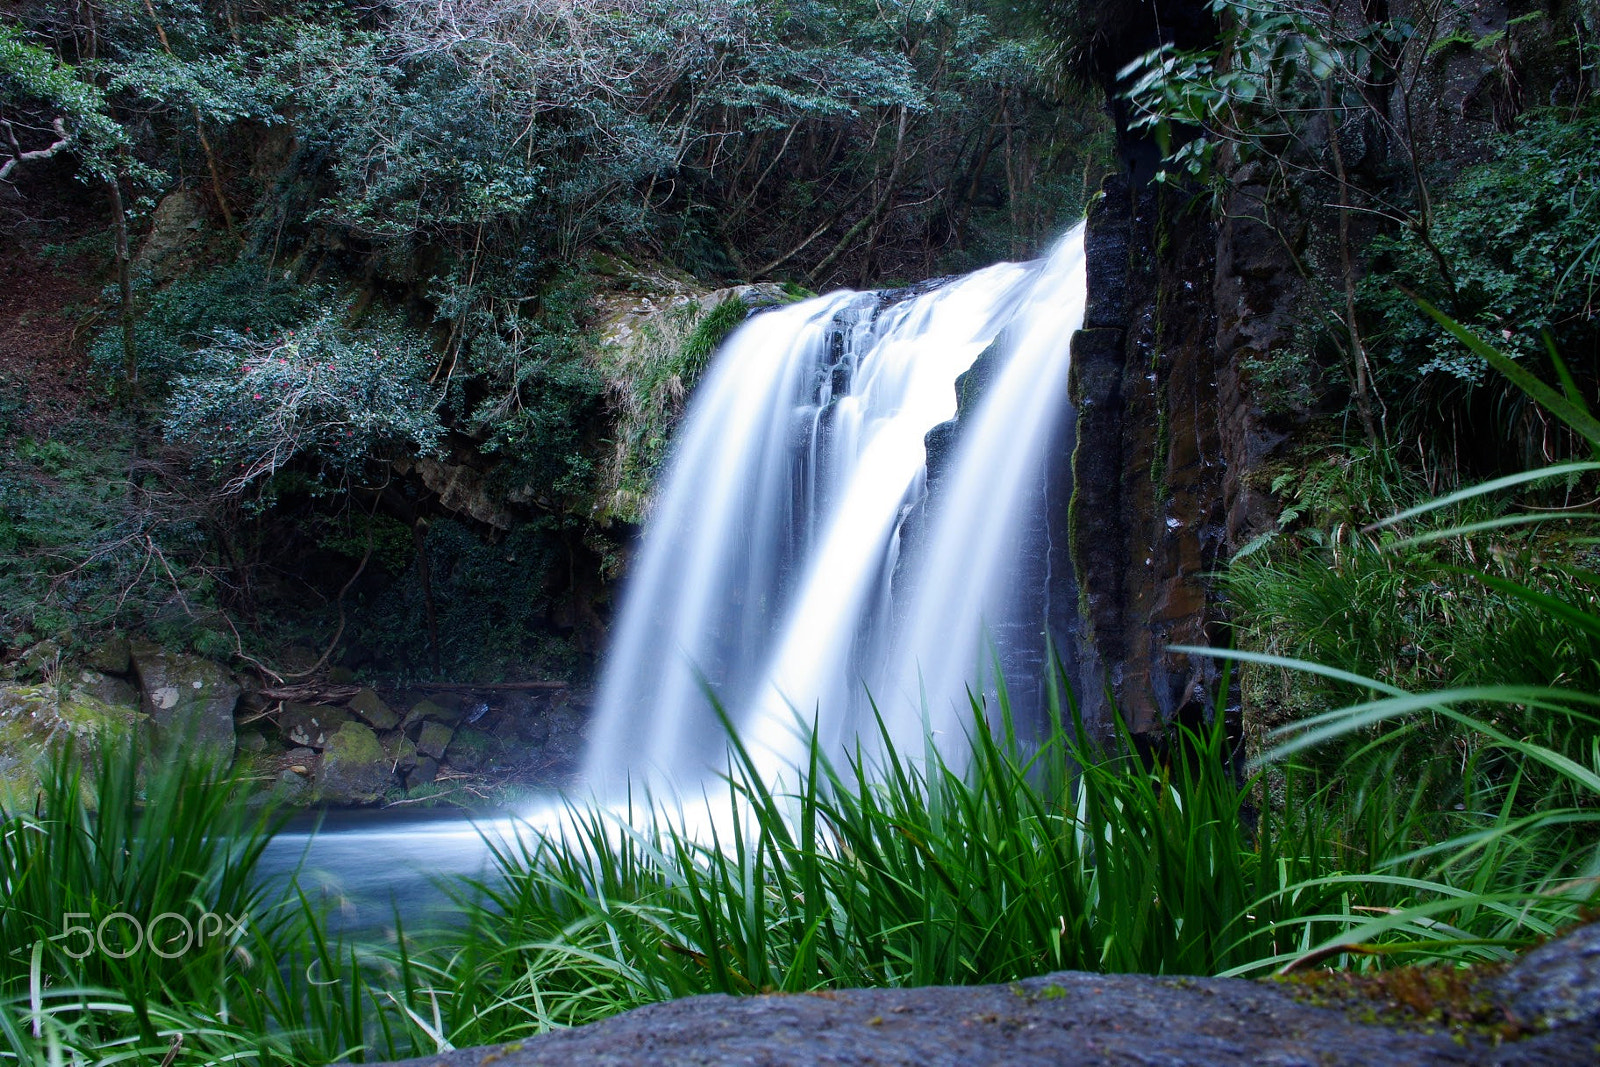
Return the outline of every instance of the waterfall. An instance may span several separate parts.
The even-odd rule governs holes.
[[[989,685],[984,634],[1017,633],[1021,644],[1042,644],[1041,602],[1026,589],[1028,541],[1036,536],[1050,445],[1067,419],[1068,341],[1082,319],[1085,295],[1081,226],[1038,262],[1000,265],[900,294],[841,292],[756,315],[726,340],[693,398],[626,587],[602,674],[586,767],[587,780],[603,795],[630,782],[658,788],[691,784],[726,766],[724,731],[707,693],[715,696],[770,782],[802,758],[802,726],[815,728],[826,745],[874,744],[873,700],[896,743],[920,752],[925,725],[942,738],[962,738],[968,686]],[[958,416],[958,378],[978,396],[960,412],[955,448],[929,487],[928,434]],[[959,765],[965,744],[940,741],[946,756]]]

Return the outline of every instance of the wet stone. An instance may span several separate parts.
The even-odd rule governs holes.
[[[364,688],[348,702],[348,709],[376,730],[381,731],[393,730],[400,721],[400,716],[395,712],[370,688]]]
[[[373,730],[359,722],[347,721],[329,738],[317,780],[317,792],[324,801],[335,804],[368,805],[377,803],[394,781],[382,746]]]
[[[448,725],[453,723],[459,716],[434,701],[425,699],[413,705],[402,721],[402,728],[413,733],[425,722],[440,722]]]
[[[127,675],[132,669],[130,642],[125,635],[115,634],[102,640],[88,650],[84,661],[89,668],[102,673],[112,675]]]
[[[416,749],[420,754],[437,760],[443,758],[453,736],[452,728],[436,722],[426,722],[417,738]]]
[[[325,749],[333,735],[346,723],[351,721],[351,716],[343,709],[331,706],[294,703],[286,703],[278,718],[280,729],[288,744],[320,750]]]
[[[1499,983],[1499,990],[1506,998],[1512,1014],[1525,1025],[1556,1028],[1583,1024],[1600,1030],[1600,923],[1591,923],[1564,937],[1547,943],[1533,950]]]
[[[75,693],[81,693],[107,704],[139,710],[141,702],[141,694],[139,688],[124,679],[93,670],[79,671],[72,688]]]
[[[223,761],[232,759],[235,745],[234,713],[242,689],[227,668],[198,657],[166,651],[152,644],[136,643],[131,648],[142,691],[142,711],[149,717],[158,740],[164,744],[180,744],[200,749]]]
[[[414,766],[405,776],[405,785],[408,790],[413,790],[436,781],[439,767],[438,761],[430,757],[419,757]]]

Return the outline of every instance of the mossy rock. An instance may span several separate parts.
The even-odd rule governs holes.
[[[370,728],[358,722],[347,721],[328,739],[318,777],[317,794],[322,801],[334,804],[360,806],[378,803],[393,783],[391,765],[377,736]]]
[[[404,776],[415,766],[418,756],[416,743],[401,730],[395,730],[380,736],[380,740],[383,746],[386,758],[397,775]]]
[[[420,724],[426,722],[438,722],[452,727],[462,717],[459,708],[451,708],[429,699],[423,699],[414,704],[403,719],[401,728],[411,732]]]
[[[438,761],[433,758],[424,756],[417,759],[415,764],[406,775],[405,782],[408,793],[416,793],[432,785],[437,777],[439,766]]]
[[[453,734],[451,728],[441,723],[429,721],[424,724],[416,743],[416,751],[425,756],[440,760],[451,742]]]
[[[333,706],[289,702],[285,704],[278,718],[278,725],[287,744],[322,750],[328,747],[331,739],[343,725],[353,720],[351,716],[345,709]]]
[[[74,696],[83,695],[113,706],[135,711],[140,710],[141,694],[137,687],[125,679],[93,670],[80,670],[71,686],[71,692]]]
[[[92,646],[85,652],[84,661],[88,667],[103,674],[120,676],[129,674],[132,669],[130,640],[121,633],[109,635]]]
[[[400,721],[400,716],[396,713],[370,688],[364,688],[348,701],[348,708],[374,729],[380,731],[392,730]]]
[[[234,714],[242,689],[230,671],[218,664],[195,656],[173,652],[143,641],[132,644],[132,656],[143,694],[142,712],[148,715],[159,743],[200,749],[224,765],[234,756],[235,742]]]
[[[456,731],[445,752],[445,760],[454,769],[469,772],[490,771],[497,756],[502,755],[502,747],[496,738],[489,734],[475,729],[461,728]]]
[[[76,744],[81,756],[88,757],[97,739],[117,740],[131,732],[142,717],[135,709],[110,704],[77,690],[66,694],[50,686],[0,686],[0,807],[9,810],[32,806],[41,784],[40,767],[61,744]]]

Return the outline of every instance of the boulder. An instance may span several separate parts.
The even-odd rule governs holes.
[[[531,761],[537,769],[537,778],[542,783],[556,785],[566,782],[578,770],[586,743],[586,731],[589,720],[588,709],[578,704],[564,703],[552,707],[541,717],[543,737],[539,743],[531,748]]]
[[[298,773],[293,769],[286,769],[279,774],[275,780],[271,792],[272,799],[285,804],[298,805],[311,801],[313,792],[311,782],[306,775]]]
[[[148,717],[159,743],[180,745],[204,752],[221,761],[231,760],[235,745],[234,711],[242,690],[229,670],[215,663],[198,657],[168,651],[142,641],[132,646],[132,661],[139,678],[142,695],[141,710]]]
[[[244,730],[237,735],[237,744],[240,752],[255,755],[265,752],[268,746],[267,738],[258,731],[254,730]]]
[[[92,670],[111,675],[127,675],[132,671],[131,648],[128,638],[121,634],[112,634],[89,648],[84,657],[85,664]]]
[[[402,728],[414,734],[424,722],[438,722],[452,727],[460,718],[460,710],[431,700],[425,699],[413,705],[402,721]]]
[[[502,530],[511,530],[515,524],[515,518],[502,506],[491,482],[483,473],[466,463],[451,463],[428,455],[397,465],[404,474],[413,470],[428,489],[437,494],[439,505],[453,512],[467,515],[489,526]]]
[[[436,780],[439,765],[437,760],[429,757],[419,757],[414,766],[405,776],[405,785],[408,790],[415,790]]]
[[[445,752],[445,758],[451,767],[469,773],[490,770],[499,747],[492,735],[480,731],[464,727],[457,730],[451,739]]]
[[[106,703],[77,690],[64,696],[52,686],[0,686],[0,809],[11,810],[31,806],[40,786],[39,765],[59,744],[76,744],[82,757],[88,757],[95,737],[116,737],[130,732],[141,717],[133,707]]]
[[[414,767],[418,759],[416,744],[401,731],[395,730],[381,736],[380,740],[393,772],[403,776]]]
[[[364,688],[349,700],[347,707],[352,712],[378,731],[393,730],[400,721],[400,716],[396,713],[370,688]]]
[[[81,694],[111,705],[137,711],[142,703],[139,689],[128,681],[94,670],[80,670],[71,687],[74,694]]]
[[[151,215],[147,235],[135,257],[135,268],[159,285],[193,269],[199,246],[204,243],[205,209],[200,195],[180,187],[160,199]]]
[[[1313,1067],[1480,1063],[1446,1037],[1396,1032],[1347,1020],[1341,1012],[1302,1006],[1280,991],[1242,980],[1064,973],[1004,985],[829,991],[815,994],[707,995],[650,1005],[595,1024],[546,1033],[494,1049],[459,1050],[409,1062],[419,1067],[598,1067],[642,1063],[663,1067],[758,1064],[776,1067],[823,1064],[833,1067],[959,1067],[982,1064],[1078,1067],[1143,1064],[1165,1067]]]
[[[453,736],[453,732],[451,728],[441,723],[429,721],[425,722],[415,744],[417,752],[437,760],[443,758]]]
[[[317,795],[322,801],[334,804],[360,806],[378,803],[393,782],[390,764],[376,735],[369,727],[354,721],[346,721],[328,740],[317,781]]]
[[[341,726],[353,719],[344,709],[332,706],[295,703],[285,703],[278,717],[279,726],[287,742],[293,745],[307,747],[321,751],[327,747],[330,739]]]
[[[1582,927],[1565,937],[1548,942],[1527,954],[1520,963],[1499,982],[1497,991],[1505,998],[1510,1013],[1525,1026],[1551,1029],[1582,1025],[1600,1034],[1600,921]]]
[[[1240,979],[1070,972],[987,986],[841,990],[737,997],[708,995],[649,1005],[591,1025],[534,1035],[512,1045],[452,1051],[408,1062],[416,1067],[608,1067],[647,1062],[657,1067],[726,1064],[940,1067],[991,1064],[1085,1067],[1118,1064],[1176,1067],[1335,1067],[1408,1067],[1418,1064],[1538,1067],[1600,1062],[1600,1030],[1595,1024],[1596,964],[1600,927],[1592,927],[1526,955],[1498,985],[1499,1010],[1525,1010],[1554,1029],[1523,1031],[1520,1040],[1468,1028],[1444,1033],[1436,1024],[1387,1025],[1369,1003],[1339,1010],[1296,998],[1293,985]]]

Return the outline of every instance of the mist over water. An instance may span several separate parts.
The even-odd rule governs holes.
[[[1051,443],[1070,413],[1066,395],[1070,337],[1082,322],[1085,290],[1081,226],[1038,262],[994,266],[907,294],[841,292],[757,315],[728,338],[696,392],[628,581],[604,666],[585,770],[588,786],[602,799],[642,785],[659,792],[690,789],[726,766],[724,731],[708,693],[716,697],[769,782],[804,758],[800,724],[812,725],[829,749],[877,743],[873,700],[898,747],[920,752],[926,717],[952,767],[964,764],[967,691],[993,685],[985,639],[1043,646],[1043,625],[1021,561],[1038,554],[1035,514]],[[951,455],[930,494],[927,434],[957,416],[958,379],[980,362]]]

